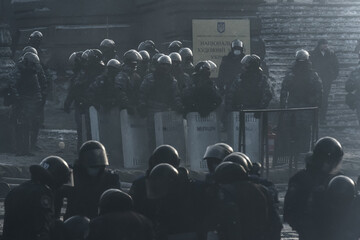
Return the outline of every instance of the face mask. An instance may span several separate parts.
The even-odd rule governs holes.
[[[234,55],[239,56],[241,54],[241,50],[234,50]]]

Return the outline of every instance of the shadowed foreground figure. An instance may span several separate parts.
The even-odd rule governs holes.
[[[306,159],[306,168],[298,172],[289,180],[288,189],[285,197],[284,208],[284,221],[288,222],[291,227],[298,232],[300,240],[328,240],[327,236],[328,226],[326,225],[327,211],[324,207],[326,198],[326,188],[330,180],[335,176],[340,174],[339,169],[339,165],[344,154],[341,144],[335,139],[330,137],[324,137],[317,141],[313,151]]]
[[[31,180],[24,183],[13,189],[7,196],[4,203],[5,209],[3,236],[3,240],[46,240],[55,239],[55,236],[52,236],[58,224],[55,218],[54,205],[54,194],[61,186],[69,181],[71,172],[67,164],[62,158],[55,156],[49,156],[42,161],[39,165],[34,165],[30,166]]]
[[[67,198],[67,209],[64,217],[65,219],[77,215],[85,216],[91,219],[97,216],[98,212],[98,201],[102,193],[106,190],[112,188],[120,189],[120,183],[118,175],[104,168],[109,165],[105,149],[103,145],[96,141],[89,141],[84,143],[79,152],[79,158],[75,161],[73,169],[74,169],[74,187],[67,187],[63,189],[59,197],[62,198]],[[61,208],[58,206],[57,211]]]
[[[93,219],[90,223],[90,230],[88,240],[113,240],[117,239],[138,240],[153,240],[153,232],[151,222],[144,216],[133,211],[133,202],[131,197],[123,191],[116,189],[109,189],[101,195],[99,203],[99,216]]]

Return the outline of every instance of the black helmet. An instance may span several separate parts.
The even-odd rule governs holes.
[[[150,57],[149,53],[145,50],[141,50],[140,52],[139,50],[139,53],[142,57],[142,61],[148,62],[149,60],[150,62]]]
[[[137,51],[133,49],[132,49],[125,52],[123,57],[124,59],[124,63],[127,64],[137,64],[140,60],[141,62],[142,58],[141,54]]]
[[[103,56],[101,51],[98,49],[92,49],[88,52],[87,59],[88,63],[91,64],[99,64],[104,65],[103,61],[102,60]]]
[[[145,47],[145,43],[143,42],[141,42],[138,46],[137,50],[139,51],[146,50]]]
[[[81,51],[77,51],[79,52],[74,52],[70,55],[69,60],[69,64],[72,66],[74,66],[81,63],[81,60],[83,52]]]
[[[176,40],[172,42],[171,42],[168,47],[169,53],[175,52],[179,52],[179,51],[182,47],[183,44],[180,41]]]
[[[31,52],[28,52],[24,54],[22,58],[23,58],[23,62],[24,60],[26,64],[36,64],[34,65],[40,64],[40,60],[38,56],[35,54]]]
[[[355,185],[354,181],[350,178],[346,176],[341,175],[333,178],[329,183],[327,188],[327,192],[329,199],[333,202],[335,202],[342,205],[347,204],[348,204],[354,199],[356,192]]]
[[[80,148],[79,152],[79,156],[75,163],[81,166],[86,167],[92,167],[107,166],[109,165],[108,160],[108,159],[105,148],[100,142],[93,140],[92,140],[85,142]]]
[[[100,44],[100,48],[103,52],[104,50],[107,51],[107,49],[114,51],[115,49],[115,42],[113,40],[109,39],[104,39]]]
[[[260,175],[260,171],[262,167],[261,163],[257,162],[253,163],[250,173],[250,174],[259,175]]]
[[[216,143],[216,144],[208,146],[203,157],[204,160],[211,158],[219,159],[221,161],[227,156],[232,153],[233,153],[233,151],[232,147],[225,143]]]
[[[205,73],[209,75],[210,75],[211,67],[211,65],[206,61],[201,61],[197,63],[194,69],[195,72],[198,73]]]
[[[244,66],[245,70],[261,70],[260,65],[261,67],[261,58],[254,54],[250,55],[245,55],[241,61],[241,64]]]
[[[35,54],[31,52],[26,52],[21,58],[20,56],[19,62],[20,66],[24,69],[26,69],[30,70],[35,71],[38,69],[38,65],[40,64],[40,60],[38,56]]]
[[[237,154],[238,154],[245,158],[250,169],[253,167],[253,164],[249,157],[245,154],[241,152],[237,152]]]
[[[53,183],[53,187],[57,188],[63,185],[64,184],[69,182],[71,174],[71,170],[68,165],[66,161],[60,157],[56,156],[48,156],[41,161],[39,165],[44,169],[45,169],[48,174],[50,174]]]
[[[212,61],[210,60],[205,61],[210,65],[210,70],[211,72],[216,70],[217,69],[217,65]]]
[[[38,55],[38,54],[37,50],[33,47],[29,46],[26,46],[22,51],[22,55],[23,55],[28,52],[34,53],[34,54]]]
[[[238,39],[236,39],[232,41],[231,44],[231,48],[234,49],[242,50],[244,47],[244,46],[243,42]]]
[[[295,56],[296,60],[296,61],[300,62],[304,62],[309,60],[310,56],[310,54],[308,53],[309,52],[303,49],[302,49],[297,51]]]
[[[108,189],[101,195],[99,205],[99,215],[102,215],[115,212],[121,212],[134,210],[133,209],[134,206],[132,197],[128,194],[118,189]]]
[[[163,56],[165,56],[165,54],[161,53],[158,53],[154,54],[152,58],[152,62],[153,64],[157,64],[158,63],[158,59]]]
[[[233,152],[224,158],[223,162],[231,162],[239,164],[248,172],[250,171],[250,166],[249,168],[248,163],[245,157],[241,154],[238,153],[240,152]]]
[[[335,138],[329,137],[323,137],[316,142],[311,158],[310,163],[314,166],[319,169],[323,168],[326,164],[326,169],[322,169],[327,172],[329,171],[330,172],[336,168],[342,160],[342,158],[344,154],[343,149],[341,145]]]
[[[166,65],[164,64],[168,65],[172,65],[172,61],[170,57],[166,55],[162,56],[157,60],[158,64],[162,64]]]
[[[149,199],[157,199],[162,198],[166,196],[175,188],[178,181],[179,175],[179,173],[177,169],[171,165],[166,163],[163,163],[156,165],[151,171],[147,180],[147,195]]]
[[[223,184],[227,184],[243,180],[246,180],[248,176],[246,170],[239,164],[231,162],[223,162],[216,167],[215,172],[215,181],[218,183]]]
[[[91,50],[90,49],[86,49],[85,52],[84,50],[81,56],[82,62],[85,63],[88,61],[89,54]]]
[[[89,231],[89,227],[90,219],[84,216],[80,216],[76,215],[78,216],[73,216],[69,218],[65,221],[63,225],[64,227],[66,239],[73,240],[78,240],[85,239],[88,237]]]
[[[169,56],[171,59],[173,63],[181,63],[182,59],[180,54],[176,52],[173,52],[169,54]]]
[[[31,46],[38,47],[42,41],[43,37],[43,34],[39,31],[35,31],[31,33],[29,37],[28,42]]]
[[[149,169],[151,169],[155,166],[161,163],[167,163],[175,167],[178,167],[180,163],[180,158],[177,151],[173,146],[167,145],[160,145],[155,149],[150,157],[149,162]]]
[[[144,45],[144,49],[141,50],[143,50],[152,51],[156,49],[155,43],[151,40],[145,40],[143,44]]]
[[[189,48],[181,48],[179,51],[180,54],[184,62],[185,61],[192,61],[193,57],[193,53],[191,49]]]
[[[106,66],[107,66],[107,68],[111,67],[119,70],[121,69],[121,63],[116,59],[113,59],[109,60]]]

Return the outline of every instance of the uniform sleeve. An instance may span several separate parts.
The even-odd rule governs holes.
[[[174,78],[172,86],[173,98],[173,102],[174,110],[179,113],[183,113],[184,111],[184,107],[182,103],[180,92],[178,86],[177,82]]]
[[[273,97],[273,94],[270,83],[266,75],[263,75],[263,80],[262,78],[263,85],[262,83],[263,93],[261,105],[261,108],[267,108],[269,104]]]
[[[280,108],[285,108],[286,106],[289,93],[289,86],[290,76],[288,75],[286,75],[282,83],[280,93]]]
[[[125,74],[124,73],[120,73],[116,76],[115,81],[115,88],[117,89],[118,93],[118,100],[121,108],[128,108],[129,104],[129,99],[127,93],[127,86],[129,81],[129,77]]]
[[[238,108],[240,104],[239,101],[240,96],[239,92],[241,84],[241,79],[239,74],[236,79],[233,83],[230,89],[229,88],[225,97],[225,101],[226,109],[229,113],[230,112],[234,110],[239,110],[236,108]]]
[[[220,91],[225,91],[225,87],[226,75],[226,62],[225,57],[223,57],[220,65],[219,70],[218,79]]]
[[[323,87],[321,78],[319,77],[317,73],[315,73],[315,94],[316,94],[315,98],[316,102],[316,106],[321,107],[322,103]]]
[[[37,74],[41,91],[43,98],[46,94],[46,92],[48,88],[48,82],[43,68],[40,64],[36,67],[38,67]]]

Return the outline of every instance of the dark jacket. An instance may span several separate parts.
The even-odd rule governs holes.
[[[147,218],[142,215],[131,211],[126,212],[116,212],[102,215],[93,219],[90,223],[90,228],[89,235],[87,240],[113,240],[117,239],[138,240],[153,240],[153,234],[151,222]]]
[[[242,66],[241,61],[245,54],[240,54],[242,55],[236,56],[232,53],[234,52],[230,52],[228,55],[223,57],[219,68],[219,73],[218,77],[219,81],[219,88],[226,93],[232,85],[236,78],[242,71]]]
[[[81,169],[74,168],[74,187],[65,189],[67,191],[61,195],[67,198],[67,207],[66,212],[64,218],[66,219],[72,216],[78,215],[85,216],[91,219],[98,215],[98,205],[100,197],[104,191],[113,188],[120,189],[120,183],[118,175],[107,170],[99,177],[95,178],[91,178],[86,175]]]
[[[234,82],[231,88],[230,88],[226,97],[226,109],[229,111],[238,111],[241,109],[260,109],[267,108],[272,98],[272,91],[266,75],[263,74],[262,71],[249,71],[238,75],[238,78]]]
[[[55,223],[54,212],[54,195],[48,184],[49,180],[45,174],[40,174],[42,170],[34,172],[30,169],[32,175],[30,180],[22,184],[10,191],[5,200],[5,211],[3,233],[3,240],[22,240],[26,239],[33,240],[51,240],[51,232]]]
[[[193,112],[197,112],[203,117],[208,116],[212,111],[216,110],[221,103],[222,99],[220,94],[218,90],[210,79],[205,80],[204,83],[197,83],[200,81],[195,73],[193,76],[195,84],[185,89],[182,94],[182,100],[184,107],[186,113]]]
[[[291,107],[320,107],[322,99],[322,82],[317,73],[309,69],[306,71],[301,71],[297,72],[294,67],[286,75],[282,83],[280,95],[280,108]]]
[[[338,77],[339,71],[339,65],[338,60],[334,52],[330,50],[326,50],[324,55],[323,56],[319,48],[317,47],[311,52],[310,53],[310,60],[312,63],[314,71],[316,71],[319,75],[324,85],[325,86],[331,85],[332,82]]]
[[[151,113],[172,110],[183,113],[183,105],[182,105],[180,93],[178,88],[176,79],[169,74],[163,74],[156,71],[147,75],[142,83],[140,88],[139,99],[139,103],[140,111],[144,113],[145,112]]]

